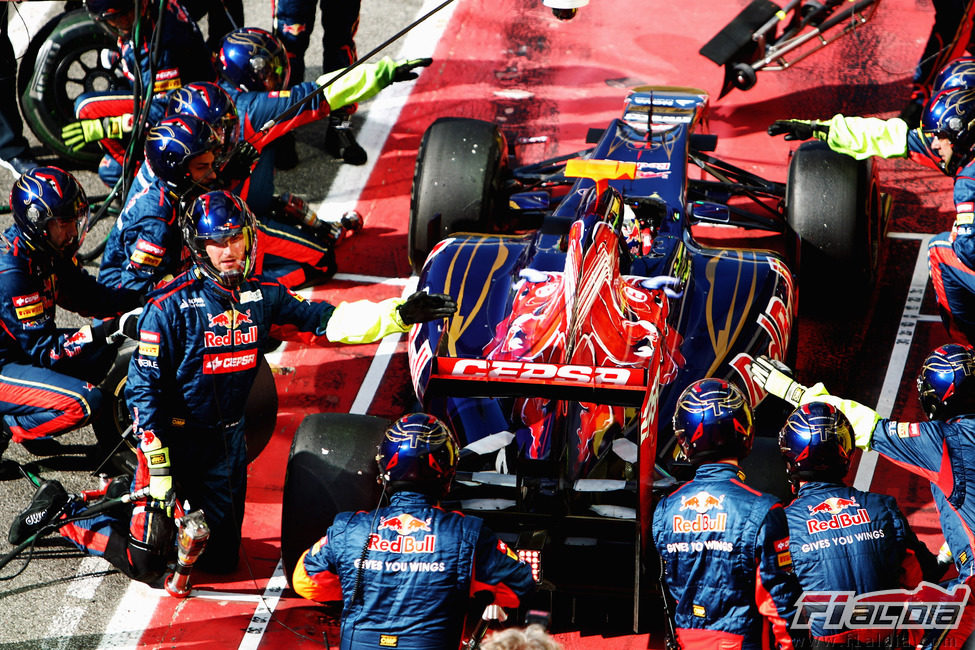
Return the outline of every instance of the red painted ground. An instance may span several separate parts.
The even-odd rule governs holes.
[[[617,115],[627,86],[643,83],[702,87],[712,93],[711,130],[720,136],[717,154],[726,161],[776,180],[784,180],[789,144],[765,135],[765,127],[777,117],[828,117],[836,112],[893,117],[906,100],[908,79],[932,20],[931,7],[908,0],[885,0],[876,19],[864,29],[785,72],[760,73],[758,85],[746,93],[736,91],[717,101],[723,72],[696,51],[748,3],[744,0],[649,3],[644,0],[596,0],[569,23],[559,23],[535,0],[460,1],[429,70],[424,73],[385,148],[357,209],[367,217],[364,233],[339,252],[342,271],[392,277],[407,277],[406,228],[414,157],[422,132],[438,115],[468,116],[499,121],[511,137],[545,135],[547,142],[519,147],[524,162],[585,148],[585,132]],[[250,486],[244,533],[246,566],[228,581],[196,576],[197,587],[244,594],[261,593],[278,559],[281,486],[291,437],[302,417],[308,412],[349,410],[376,346],[315,349],[288,347],[282,364],[295,372],[276,377],[282,408],[274,440],[250,469]],[[917,241],[892,241],[880,287],[870,305],[836,305],[837,312],[850,314],[841,325],[803,320],[800,331],[798,373],[808,381],[824,380],[832,392],[873,404],[878,397],[918,249]],[[145,647],[237,647],[255,609],[248,601],[164,600],[142,642]],[[896,199],[891,231],[940,232],[950,223],[950,180],[904,161],[881,163],[883,185]],[[331,644],[337,644],[336,629],[326,626],[323,610],[285,593],[259,647],[322,647],[322,631],[328,629]],[[941,541],[927,486],[882,462],[878,468],[874,488],[896,495],[924,540],[935,550]],[[369,413],[392,417],[411,406],[402,344]],[[919,416],[911,383],[921,357],[945,337],[939,325],[921,323],[894,414],[906,418]],[[611,638],[565,634],[558,637],[566,648],[628,648],[663,647],[660,630],[649,635]],[[382,298],[399,293],[399,289],[334,283],[315,295],[333,301],[363,297]],[[532,99],[510,99],[507,91],[531,92]],[[929,297],[923,313],[936,313]]]

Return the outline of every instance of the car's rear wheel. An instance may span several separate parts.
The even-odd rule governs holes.
[[[114,364],[99,387],[103,394],[103,407],[92,424],[97,442],[98,462],[122,474],[134,474],[137,465],[135,447],[138,441],[131,430],[131,413],[126,403],[124,393],[130,359],[138,344],[134,342],[128,342],[121,347]],[[272,372],[265,358],[261,355],[255,380],[251,389],[245,409],[245,430],[248,462],[254,460],[266,446],[274,431],[277,416],[278,400]]]
[[[876,177],[870,160],[858,161],[849,156],[832,151],[824,142],[806,142],[796,151],[790,164],[786,194],[786,210],[788,223],[801,239],[799,272],[803,288],[814,293],[826,289],[862,290],[873,285],[879,262],[879,216],[880,208]]]
[[[92,20],[87,9],[78,9],[61,15],[48,22],[31,40],[19,64],[17,82],[18,96],[24,120],[38,139],[47,147],[63,159],[82,165],[94,165],[103,155],[95,142],[78,151],[72,151],[61,140],[62,127],[75,120],[74,101],[80,95],[87,92],[117,90],[125,86],[116,64],[111,70],[102,66],[99,59],[103,50],[117,51],[115,40]]]
[[[501,131],[494,123],[466,118],[440,118],[428,127],[419,146],[413,181],[408,239],[408,251],[413,271],[418,274],[434,246],[453,232],[464,231],[490,233],[503,181],[503,171],[506,165],[507,144]]]
[[[378,417],[336,413],[307,415],[296,432],[289,457],[284,486],[281,531],[282,558],[289,582],[301,554],[322,537],[337,514],[344,511],[371,510],[377,507],[380,495],[376,457],[378,445],[390,421]]]

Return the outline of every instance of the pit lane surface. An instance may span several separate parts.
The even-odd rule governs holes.
[[[458,115],[498,121],[517,142],[522,161],[530,161],[585,148],[585,132],[618,115],[626,87],[642,83],[696,86],[712,92],[711,130],[719,135],[718,157],[773,180],[784,180],[789,144],[764,135],[765,126],[778,117],[827,117],[834,113],[894,116],[907,98],[907,81],[925,40],[934,12],[907,0],[885,0],[872,24],[785,72],[760,73],[758,85],[746,93],[735,91],[718,101],[722,71],[697,53],[747,2],[646,3],[640,0],[595,1],[570,22],[560,23],[536,0],[458,0],[402,46],[402,56],[434,55],[435,63],[416,83],[395,86],[361,108],[360,140],[372,158],[367,168],[340,167],[320,151],[322,129],[314,125],[298,132],[300,167],[277,175],[277,186],[326,203],[319,212],[335,213],[354,205],[366,217],[365,231],[338,251],[343,275],[313,294],[329,300],[379,299],[409,291],[405,235],[413,161],[422,131],[439,115]],[[329,613],[285,592],[278,567],[281,482],[291,437],[306,412],[349,411],[392,417],[412,407],[403,340],[392,336],[378,345],[313,349],[287,345],[277,356],[280,414],[274,440],[251,467],[241,570],[227,578],[196,575],[197,596],[181,602],[119,576],[108,564],[47,544],[22,575],[0,584],[0,642],[5,648],[184,647],[232,648],[319,647],[338,641]],[[923,356],[944,338],[926,280],[923,235],[942,231],[951,223],[950,179],[904,161],[881,161],[881,184],[894,198],[890,240],[878,288],[868,301],[832,304],[833,318],[802,318],[799,330],[798,377],[809,382],[822,379],[833,393],[854,398],[905,419],[920,417],[911,383]],[[937,549],[940,533],[927,486],[880,462],[874,472],[863,462],[857,481],[895,495],[929,548]],[[367,2],[363,7],[359,44],[363,53],[434,4]],[[34,458],[14,444],[12,458],[40,460],[44,476],[57,477],[73,490],[91,486],[84,434],[68,434],[74,458]],[[663,647],[660,629],[649,635],[601,637],[598,611],[590,622],[558,635],[567,648]],[[30,488],[23,480],[0,483],[0,532],[29,498]],[[266,27],[270,24],[266,2],[247,2],[248,23]],[[58,3],[37,2],[19,6],[24,11]],[[1,575],[8,576],[20,565],[15,561]],[[89,191],[98,184],[86,173]]]

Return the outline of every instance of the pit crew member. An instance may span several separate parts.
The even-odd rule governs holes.
[[[454,650],[459,646],[469,599],[475,592],[490,592],[499,607],[517,607],[521,598],[533,588],[532,571],[476,517],[441,510],[437,502],[446,495],[455,472],[459,449],[455,434],[436,418],[420,412],[401,417],[384,434],[377,457],[381,483],[391,495],[389,505],[370,512],[339,513],[323,538],[303,554],[295,567],[292,583],[297,594],[319,602],[343,600],[341,647],[346,650],[385,647],[422,650]],[[410,568],[402,570],[389,567],[403,564]]]
[[[94,20],[117,38],[122,72],[132,85],[132,90],[85,92],[75,99],[75,113],[79,121],[66,125],[62,132],[62,138],[69,147],[82,148],[86,142],[99,141],[106,153],[99,168],[99,176],[110,187],[118,180],[127,145],[122,140],[133,127],[133,91],[141,98],[151,95],[148,122],[154,125],[162,116],[166,95],[174,89],[192,81],[216,81],[216,75],[212,63],[212,57],[199,29],[187,11],[176,0],[166,0],[160,21],[157,3],[140,0],[138,25],[135,16],[136,3],[132,0],[85,0],[85,5]]]
[[[811,402],[796,409],[787,419],[779,435],[779,444],[796,498],[785,510],[790,530],[790,548],[794,572],[804,592],[852,592],[857,595],[900,588],[914,588],[922,579],[937,580],[942,575],[936,557],[918,540],[892,496],[857,490],[843,483],[849,469],[853,434],[848,419],[832,405],[821,402]],[[900,645],[889,638],[895,629],[843,629],[841,625],[826,629],[824,616],[808,616],[811,635],[818,648],[876,647],[883,642]]]
[[[134,428],[141,437],[147,460],[136,480],[147,480],[153,500],[166,501],[174,485],[180,498],[204,510],[212,534],[200,562],[211,571],[231,571],[236,567],[244,507],[246,472],[243,417],[245,403],[257,370],[257,355],[274,328],[276,337],[316,342],[366,343],[394,332],[404,332],[414,323],[450,316],[457,306],[449,296],[416,293],[405,300],[391,299],[377,303],[362,301],[334,306],[324,302],[307,302],[277,283],[253,275],[256,254],[254,215],[240,198],[222,190],[197,197],[187,213],[184,238],[194,265],[155,295],[140,318],[140,347],[132,357],[125,396],[133,414]]]
[[[674,622],[681,647],[713,647],[755,649],[766,647],[770,632],[779,648],[791,648],[805,637],[789,629],[800,592],[792,567],[789,532],[785,512],[776,498],[745,485],[739,461],[750,452],[753,440],[752,411],[740,389],[722,379],[703,379],[689,385],[680,396],[672,422],[676,439],[685,458],[696,467],[695,477],[659,502],[655,510],[652,527],[654,543],[663,563],[663,582],[676,603]]]
[[[350,66],[358,60],[355,39],[359,24],[360,0],[317,0],[321,10],[322,38],[322,69],[325,74]],[[292,79],[297,82],[304,82],[305,72],[304,58],[314,26],[316,0],[277,0],[274,6],[274,34],[284,45],[291,63]],[[330,115],[324,143],[326,151],[332,156],[350,164],[361,165],[367,161],[367,153],[356,141],[350,126],[350,116],[357,106],[353,104],[343,110]]]
[[[959,576],[947,586],[975,584],[975,501],[966,498],[970,486],[975,484],[975,391],[975,357],[970,346],[951,343],[941,346],[929,354],[924,361],[917,382],[920,402],[929,422],[901,422],[881,417],[876,411],[857,402],[830,395],[820,382],[808,388],[795,381],[772,361],[762,356],[754,360],[749,371],[758,383],[769,393],[797,405],[826,401],[847,416],[853,429],[855,447],[876,451],[904,469],[930,480],[934,501],[939,513],[943,533]],[[967,606],[957,628],[931,631],[927,644],[936,646],[942,642],[948,647],[960,647],[975,627],[975,608]]]
[[[110,289],[96,282],[73,258],[87,230],[89,207],[84,190],[72,175],[55,167],[38,167],[21,175],[11,189],[9,200],[14,222],[0,237],[0,418],[0,456],[12,439],[17,442],[55,437],[89,423],[101,406],[101,394],[96,386],[114,358],[115,347],[107,344],[107,339],[118,329],[118,315],[138,307],[141,299],[137,292]],[[56,327],[57,306],[82,315],[109,319],[75,331]]]
[[[827,121],[805,120],[778,120],[767,129],[770,135],[784,134],[786,140],[803,140],[815,137],[826,142],[831,149],[861,159],[872,156],[905,157],[940,170],[954,179],[955,222],[951,232],[939,234],[930,240],[928,251],[929,272],[944,323],[953,338],[963,337],[975,343],[975,165],[973,161],[975,140],[975,88],[949,87],[939,91],[926,106],[919,129],[910,129],[900,117],[886,120],[838,115]]]
[[[215,64],[221,79],[220,83],[234,101],[241,119],[240,138],[263,152],[269,143],[300,126],[329,116],[332,110],[369,99],[390,84],[418,78],[415,68],[429,66],[432,59],[416,59],[395,62],[387,57],[376,63],[360,65],[316,94],[317,88],[337,74],[328,72],[314,81],[288,86],[291,73],[288,56],[282,43],[266,30],[255,28],[241,28],[225,36]],[[247,200],[249,206],[259,215],[267,214],[274,191],[273,177],[274,157],[272,146],[251,173],[247,186],[234,188]],[[265,132],[259,133],[265,124],[314,93],[312,98],[293,114]]]

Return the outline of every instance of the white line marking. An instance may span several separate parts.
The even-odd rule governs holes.
[[[927,262],[927,245],[932,235],[912,234],[908,233],[909,237],[897,237],[907,239],[917,239],[920,243],[918,254],[908,292],[881,392],[876,408],[881,417],[887,418],[891,414],[898,389],[902,381],[908,355],[913,339],[928,279]],[[859,462],[853,486],[858,490],[869,491],[872,482],[878,458],[877,452],[869,451],[863,453]]]
[[[283,564],[280,559],[252,617],[249,625],[239,646],[239,650],[257,650],[265,631],[283,591],[288,586],[284,573]]]
[[[140,646],[140,641],[144,631],[148,628],[158,603],[167,593],[162,589],[154,589],[143,583],[132,580],[120,600],[119,604],[98,645],[99,650],[112,649],[137,650]]]
[[[102,582],[105,571],[112,571],[112,566],[100,557],[88,556],[81,560],[75,574],[75,579],[69,583],[61,606],[49,623],[46,636],[40,646],[43,650],[52,650],[67,648],[79,624],[86,614],[98,587]]]

